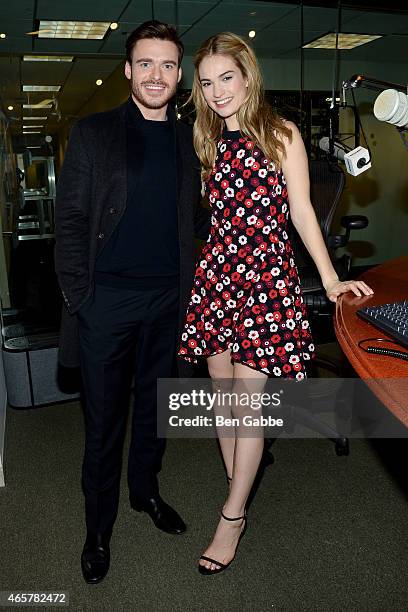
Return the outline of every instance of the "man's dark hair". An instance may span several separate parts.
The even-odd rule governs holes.
[[[178,62],[180,67],[184,51],[184,46],[178,36],[176,29],[171,25],[155,20],[151,20],[143,23],[129,35],[126,41],[126,61],[132,64],[132,55],[134,47],[139,40],[146,39],[153,39],[166,40],[174,43],[178,49]]]

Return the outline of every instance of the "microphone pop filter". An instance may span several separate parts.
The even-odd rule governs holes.
[[[403,127],[408,126],[408,96],[402,92],[398,92],[397,90],[389,89],[380,93],[375,102],[374,107],[374,115],[379,120],[388,122],[398,127]]]

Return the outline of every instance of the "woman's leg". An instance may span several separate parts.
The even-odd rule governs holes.
[[[233,381],[234,367],[231,361],[229,350],[213,356],[210,356],[207,360],[208,369],[212,382],[213,392],[220,392],[221,396],[225,393],[230,393]],[[230,427],[227,432],[223,427],[217,429],[218,438],[225,467],[228,478],[232,477],[234,455],[235,443],[235,437],[232,433]],[[225,417],[225,406],[217,405],[217,402],[214,406],[214,414],[223,414]],[[228,416],[231,416],[231,411],[228,409]]]
[[[237,404],[233,410],[233,416],[239,420],[240,424],[236,429],[236,437],[231,489],[224,508],[224,513],[228,516],[238,517],[243,515],[248,497],[254,482],[261,460],[264,448],[264,435],[263,428],[244,424],[242,420],[244,416],[259,417],[261,411],[255,411],[246,404]],[[263,392],[267,379],[267,375],[236,362],[234,366],[234,374],[233,391],[239,397],[249,397],[253,394],[259,394]]]
[[[248,403],[235,405],[232,411],[234,417],[238,419],[240,424],[236,427],[236,431],[231,488],[223,509],[224,514],[231,518],[242,517],[245,512],[245,506],[261,460],[264,446],[263,427],[244,426],[241,419],[246,415],[257,416],[248,405]],[[212,542],[203,554],[207,557],[219,561],[223,564],[228,564],[234,557],[239,538],[244,526],[244,521],[228,521],[221,518]],[[252,393],[262,393],[267,379],[267,375],[240,364],[234,364],[234,380],[232,390],[239,397],[243,397],[242,394],[248,394],[249,400]],[[220,565],[201,559],[200,564],[211,570],[217,569]]]

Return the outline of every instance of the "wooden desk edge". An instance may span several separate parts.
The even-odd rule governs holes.
[[[366,358],[363,366],[361,360],[361,356],[365,357],[365,354],[362,355],[362,350],[356,343],[351,345],[345,332],[345,328],[342,310],[342,303],[345,298],[345,293],[337,299],[334,320],[334,327],[337,338],[342,349],[348,360],[359,376],[388,409],[394,414],[394,416],[408,428],[408,409],[393,398],[390,395],[378,381],[374,371],[370,371],[370,367],[365,367],[365,365],[369,366],[370,362]],[[374,359],[383,359],[378,355],[369,355]],[[381,335],[385,335],[383,331]]]

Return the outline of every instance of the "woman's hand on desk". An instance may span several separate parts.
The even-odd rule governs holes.
[[[363,281],[353,280],[343,281],[339,281],[338,279],[328,283],[325,287],[327,296],[330,301],[335,302],[340,295],[349,291],[353,292],[356,296],[360,297],[364,295],[367,296],[373,295],[373,290]]]

